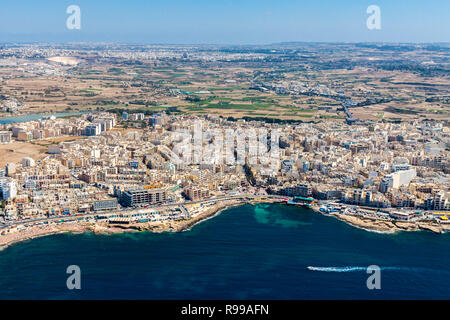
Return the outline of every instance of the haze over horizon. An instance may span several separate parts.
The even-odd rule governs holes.
[[[425,43],[450,42],[450,2],[442,0],[430,0],[425,4],[419,0],[403,1],[372,0],[355,1],[347,0],[341,1],[323,0],[315,2],[279,0],[211,1],[199,0],[194,3],[188,3],[180,0],[156,1],[132,0],[127,1],[113,0],[99,0],[94,2],[86,0],[42,0],[38,4],[31,0],[21,1],[3,4],[0,13],[0,42],[113,42],[163,44],[225,44],[236,45],[245,44],[254,45],[287,42],[372,42]],[[68,30],[65,22],[69,16],[65,11],[69,5],[78,5],[81,9],[81,30]],[[378,5],[381,10],[381,30],[369,30],[366,26],[366,20],[371,15],[365,12],[369,5]]]

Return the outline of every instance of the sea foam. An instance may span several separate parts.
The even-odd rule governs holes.
[[[368,267],[357,266],[353,266],[333,267],[320,267],[308,266],[307,269],[312,271],[333,272],[349,272],[366,271]],[[411,268],[401,267],[380,267],[380,270],[411,270]]]

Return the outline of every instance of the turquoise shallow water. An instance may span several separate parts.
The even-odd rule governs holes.
[[[50,116],[51,115],[57,117],[64,117],[74,115],[80,115],[87,112],[72,112],[70,113],[64,113],[44,114],[34,114],[21,116],[13,117],[8,117],[0,118],[0,124],[8,124],[24,122],[41,119],[42,118],[46,116]]]
[[[450,234],[439,235],[428,232],[405,232],[393,235],[373,233],[351,227],[340,221],[301,208],[261,204],[254,206],[247,205],[230,209],[215,217],[199,224],[187,232],[158,234],[140,233],[114,235],[62,234],[40,238],[14,245],[0,252],[0,299],[119,299],[355,299],[450,299]],[[70,265],[80,265],[82,275],[81,290],[67,290],[65,269]],[[374,264],[381,267],[381,290],[368,290],[366,286],[366,267]]]

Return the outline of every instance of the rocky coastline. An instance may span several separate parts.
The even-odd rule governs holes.
[[[4,235],[0,237],[0,250],[16,243],[44,236],[62,233],[75,233],[92,232],[96,234],[110,234],[130,232],[180,232],[188,230],[197,224],[213,217],[219,214],[224,210],[233,207],[242,205],[246,203],[257,204],[254,202],[249,202],[238,200],[229,200],[212,205],[189,219],[177,220],[172,220],[157,222],[129,223],[125,225],[111,224],[107,222],[86,222],[66,223],[35,227],[30,227],[29,229]],[[430,231],[436,233],[450,232],[450,224],[439,224],[434,222],[424,221],[398,221],[377,219],[372,217],[335,213],[322,213],[317,206],[312,206],[311,209],[318,213],[338,219],[354,227],[360,228],[370,232],[389,233],[393,233],[401,231]]]
[[[332,216],[352,226],[363,229],[367,231],[386,233],[393,233],[401,231],[430,231],[439,234],[450,231],[450,224],[440,224],[429,221],[398,221],[377,219],[372,217],[335,213],[322,213],[317,208],[313,208],[313,210],[327,216]]]
[[[61,224],[36,227],[31,227],[26,230],[7,234],[0,237],[0,250],[16,243],[29,240],[40,237],[62,233],[77,233],[92,232],[95,234],[112,234],[130,232],[142,232],[146,231],[159,233],[164,232],[180,232],[188,230],[197,224],[212,217],[229,208],[241,205],[245,203],[244,201],[232,200],[215,204],[202,212],[189,219],[179,220],[173,220],[158,222],[131,223],[126,225],[112,224],[105,222],[87,222],[65,223]]]

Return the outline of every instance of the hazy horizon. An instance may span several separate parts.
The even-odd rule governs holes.
[[[128,42],[124,41],[55,41],[12,41],[0,40],[0,44],[54,44],[68,45],[71,44],[87,44],[98,45],[102,44],[121,45],[126,45],[159,46],[157,45],[166,46],[240,46],[244,47],[249,46],[266,46],[306,44],[310,45],[317,44],[317,45],[324,44],[334,44],[338,45],[351,44],[372,44],[381,45],[385,44],[394,45],[450,45],[450,41],[420,42],[414,42],[378,41],[365,42],[363,41],[288,41],[264,43],[238,43],[240,44],[232,43],[167,43],[131,41]]]
[[[4,3],[0,12],[0,42],[65,42],[111,42],[165,44],[265,45],[287,42],[339,42],[432,43],[450,42],[450,2],[442,0],[431,0],[425,3],[417,0],[407,1],[368,0],[357,1],[345,0],[341,1],[323,0],[312,3],[307,1],[270,0],[214,1],[199,0],[194,3],[178,0],[156,1],[132,0],[125,1],[115,0],[99,0],[94,2],[86,0],[43,0],[37,3],[31,0]],[[69,30],[66,25],[66,21],[70,15],[66,11],[70,5],[77,5],[81,10],[81,30]],[[370,14],[365,11],[373,4],[380,8],[381,30],[369,30],[365,24]]]

